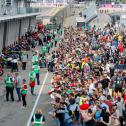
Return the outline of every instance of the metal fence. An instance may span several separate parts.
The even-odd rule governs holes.
[[[114,67],[115,69],[120,70],[126,70],[126,64],[116,64]]]
[[[0,7],[0,16],[9,15],[10,16],[11,14],[11,16],[19,14],[23,14],[32,13],[36,13],[40,12],[40,9],[38,8],[29,8],[31,7],[25,8],[26,7],[19,8],[11,6],[7,6],[9,7]]]

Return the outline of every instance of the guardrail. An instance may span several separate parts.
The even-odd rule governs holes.
[[[116,64],[114,67],[114,69],[125,70],[126,70],[126,64]]]
[[[8,15],[11,16],[18,14],[25,14],[32,13],[36,13],[40,12],[40,9],[38,8],[33,8],[29,7],[25,8],[26,7],[19,8],[11,6],[10,7],[2,8],[0,8],[0,16]]]

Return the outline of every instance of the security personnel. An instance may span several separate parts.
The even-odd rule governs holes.
[[[36,75],[37,83],[39,86],[40,82],[39,78],[40,72],[40,66],[39,65],[35,63],[35,65],[33,65],[33,68]]]
[[[39,62],[39,57],[37,53],[36,51],[32,58],[32,64],[36,64],[34,63],[38,64]]]
[[[44,55],[41,55],[40,58],[40,68],[42,68],[46,67],[46,60]]]
[[[31,90],[31,94],[34,95],[35,95],[34,92],[35,83],[36,73],[35,74],[34,69],[32,69],[29,74],[30,84]]]
[[[42,113],[41,109],[37,109],[35,114],[33,116],[31,121],[33,126],[43,126],[45,123],[45,118],[43,114]]]
[[[9,72],[5,78],[6,90],[6,100],[9,101],[9,93],[11,96],[11,100],[14,101],[14,97],[13,92],[14,87],[12,77],[11,79]]]
[[[47,52],[47,46],[42,46],[41,52],[42,54],[46,54]]]

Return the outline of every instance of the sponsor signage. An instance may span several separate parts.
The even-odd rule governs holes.
[[[113,4],[103,4],[102,7],[109,8],[126,8],[126,4],[115,4],[111,3]]]

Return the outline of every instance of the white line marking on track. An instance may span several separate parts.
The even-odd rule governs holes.
[[[48,72],[47,72],[44,79],[40,89],[39,92],[39,93],[36,100],[33,108],[29,118],[26,126],[30,126],[31,122],[31,119],[33,115],[39,100],[41,93],[43,89],[48,76]]]

